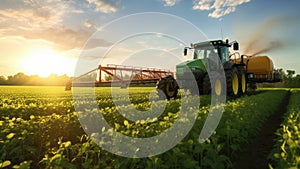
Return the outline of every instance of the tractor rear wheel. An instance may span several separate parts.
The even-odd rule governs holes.
[[[227,92],[228,95],[230,96],[237,97],[239,94],[239,80],[238,71],[236,67],[235,67],[231,70],[227,70],[226,73]]]
[[[162,78],[157,82],[156,87],[157,93],[160,99],[166,99],[170,100],[172,98],[176,98],[177,96],[179,87],[175,79],[171,76],[167,76],[167,77]]]
[[[247,85],[246,74],[244,70],[243,69],[239,71],[239,80],[240,78],[239,83],[239,93],[240,95],[244,95],[247,91]]]

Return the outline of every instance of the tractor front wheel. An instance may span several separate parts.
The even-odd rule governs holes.
[[[204,94],[213,94],[219,96],[224,93],[224,85],[222,83],[221,75],[217,72],[212,72],[210,73],[205,75],[203,84],[203,88]]]
[[[170,100],[172,98],[176,98],[177,96],[179,87],[175,79],[171,76],[167,76],[167,77],[162,78],[157,82],[156,87],[157,93],[160,99],[166,99]]]

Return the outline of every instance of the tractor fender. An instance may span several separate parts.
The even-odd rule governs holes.
[[[224,70],[227,71],[225,70],[229,70],[234,69],[232,68],[236,66],[237,65],[233,62],[226,62],[223,66]]]

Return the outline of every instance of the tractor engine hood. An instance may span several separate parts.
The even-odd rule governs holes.
[[[195,59],[197,60],[186,61],[177,65],[176,66],[176,72],[177,76],[181,76],[188,72],[206,72],[206,70],[205,65],[207,61],[204,59]]]

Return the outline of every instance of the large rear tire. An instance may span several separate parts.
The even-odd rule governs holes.
[[[247,83],[246,74],[244,70],[245,69],[241,69],[239,72],[239,94],[242,95],[246,94],[247,90]]]
[[[227,95],[235,97],[238,97],[239,95],[239,78],[238,71],[236,67],[235,67],[231,70],[227,70],[226,73],[227,92]]]
[[[177,96],[179,87],[175,79],[171,76],[167,76],[167,77],[162,78],[157,82],[156,87],[157,93],[160,99],[165,99],[170,100],[172,98],[176,98]]]

